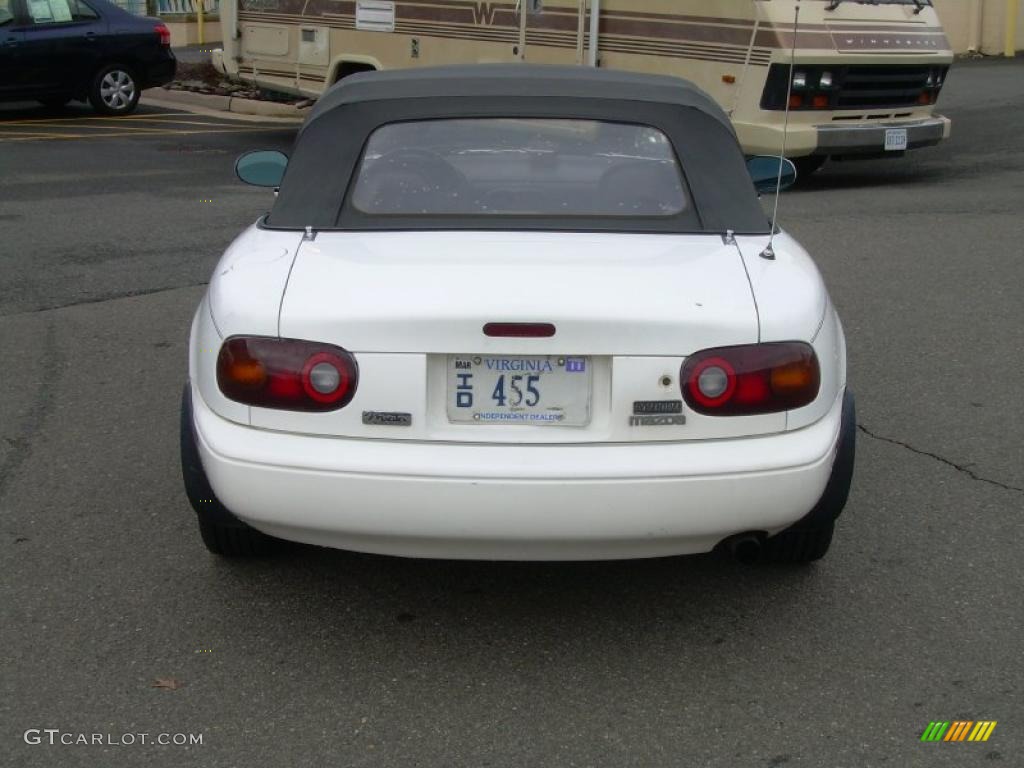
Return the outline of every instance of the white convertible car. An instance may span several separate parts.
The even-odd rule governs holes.
[[[852,482],[855,430],[843,331],[817,268],[804,250],[782,231],[772,235],[756,190],[775,187],[780,158],[744,160],[725,113],[685,80],[578,68],[485,66],[356,75],[329,90],[312,110],[288,158],[277,152],[248,153],[236,165],[242,180],[280,188],[271,210],[233,242],[218,265],[193,321],[181,432],[184,484],[208,549],[229,556],[264,553],[281,539],[398,556],[508,560],[571,560],[657,557],[726,548],[742,559],[807,562],[825,555]]]

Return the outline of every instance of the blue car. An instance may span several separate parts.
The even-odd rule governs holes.
[[[125,115],[135,110],[142,90],[161,85],[174,79],[176,60],[170,46],[170,33],[165,24],[158,19],[133,15],[106,0],[0,0],[0,101],[36,100],[48,106],[61,106],[73,100],[89,101],[97,112],[108,115]]]

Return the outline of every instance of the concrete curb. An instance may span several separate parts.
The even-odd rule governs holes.
[[[309,109],[301,109],[293,105],[234,97],[164,89],[160,88],[150,91],[154,98],[148,100],[152,102],[160,101],[182,106],[195,106],[208,110],[264,117],[287,118],[303,121]]]

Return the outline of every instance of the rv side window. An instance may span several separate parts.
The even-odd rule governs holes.
[[[434,216],[675,217],[690,207],[676,155],[665,134],[649,126],[588,120],[479,118],[418,121],[386,125],[374,132],[366,145],[351,202],[359,212],[371,215]]]

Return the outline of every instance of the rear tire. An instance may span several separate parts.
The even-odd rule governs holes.
[[[261,556],[273,553],[280,547],[281,542],[247,525],[232,514],[216,497],[204,471],[196,444],[192,420],[191,389],[187,383],[182,394],[180,428],[180,450],[182,474],[187,497],[197,516],[200,533],[203,543],[210,552],[219,556],[236,558]]]
[[[130,68],[117,64],[111,64],[101,68],[94,78],[89,94],[89,100],[95,110],[101,114],[113,116],[127,115],[135,111],[141,94],[141,88],[135,75]]]
[[[822,155],[812,155],[791,159],[797,170],[797,178],[798,182],[811,177],[816,172],[822,168],[828,160],[828,156]]]
[[[854,395],[848,389],[844,395],[841,432],[831,474],[822,497],[810,513],[794,525],[766,541],[762,551],[763,558],[769,562],[784,563],[808,563],[821,559],[828,552],[833,538],[835,521],[844,509],[852,482],[855,461],[856,431],[856,415]]]

